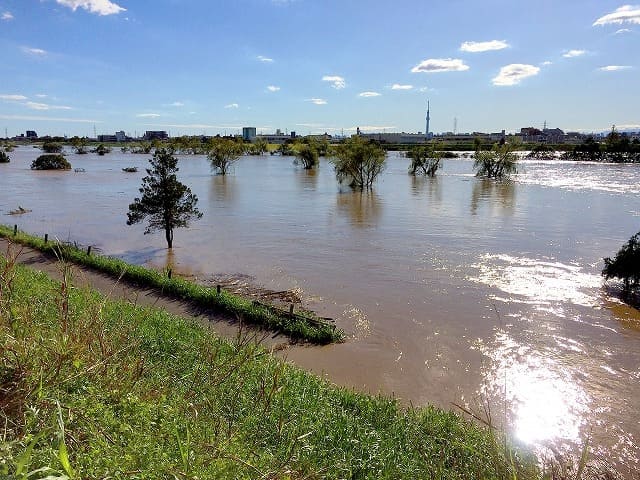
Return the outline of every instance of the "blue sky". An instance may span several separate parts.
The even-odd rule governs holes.
[[[0,0],[0,50],[1,56],[0,125],[11,136],[32,128],[40,134],[93,136],[94,126],[98,134],[124,130],[130,134],[162,129],[173,135],[235,133],[243,126],[256,126],[259,132],[290,131],[301,133],[353,133],[358,126],[364,131],[424,131],[427,99],[431,102],[431,132],[453,131],[455,118],[458,132],[515,130],[527,126],[559,127],[568,130],[601,131],[616,126],[640,129],[640,5],[604,0],[479,1],[461,0],[334,0]]]

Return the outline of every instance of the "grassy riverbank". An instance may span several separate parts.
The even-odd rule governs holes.
[[[270,330],[283,333],[294,339],[300,339],[317,344],[324,344],[343,341],[345,332],[309,314],[304,314],[291,316],[284,312],[280,313],[240,296],[210,288],[179,278],[169,278],[166,274],[136,265],[129,264],[119,259],[91,254],[74,246],[46,240],[19,231],[14,236],[14,229],[0,224],[0,237],[9,238],[13,241],[33,248],[50,255],[61,256],[65,259],[110,275],[143,286],[157,289],[170,296],[191,302],[199,307],[214,309],[232,315],[241,317],[244,322],[260,326]]]
[[[29,473],[41,468],[39,479],[49,474],[78,478],[352,478],[523,479],[536,477],[537,471],[488,430],[457,415],[431,407],[403,410],[392,399],[362,395],[335,387],[276,358],[246,337],[227,343],[196,324],[155,309],[144,309],[128,303],[111,301],[91,291],[73,287],[70,268],[61,263],[63,282],[54,282],[45,275],[14,264],[10,255],[0,256],[0,410],[3,435],[0,439],[0,474],[25,479]]]

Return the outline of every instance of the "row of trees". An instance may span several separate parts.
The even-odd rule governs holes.
[[[183,184],[177,180],[177,160],[172,149],[157,149],[150,161],[151,165],[142,181],[141,194],[129,207],[127,224],[131,225],[149,218],[145,234],[162,228],[169,248],[173,247],[173,229],[188,226],[189,222],[202,216],[196,207],[197,197]],[[320,153],[330,154],[337,180],[355,189],[367,189],[371,187],[379,174],[385,169],[386,153],[379,145],[354,136],[332,149],[323,151],[312,138],[293,146],[297,162],[307,170],[317,166]],[[498,179],[515,172],[516,157],[511,145],[495,145],[492,151],[476,151],[475,167],[479,176]],[[224,176],[244,152],[243,144],[231,139],[219,138],[209,144],[207,155],[213,169]],[[436,144],[415,147],[406,154],[411,160],[409,172],[414,175],[421,173],[428,176],[434,176],[439,167],[443,154]]]
[[[632,141],[627,135],[616,132],[615,125],[607,136],[604,142],[598,142],[592,137],[588,137],[582,144],[574,146],[572,150],[564,153],[561,158],[565,160],[590,161],[596,162],[635,163],[640,163],[640,142],[637,138]]]

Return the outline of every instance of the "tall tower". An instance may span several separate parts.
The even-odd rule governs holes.
[[[428,99],[428,106],[426,116],[426,130],[425,134],[427,139],[431,138],[430,137],[430,103]]]

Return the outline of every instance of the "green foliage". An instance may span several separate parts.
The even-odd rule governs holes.
[[[152,168],[146,169],[147,175],[142,181],[142,186],[139,190],[142,195],[129,205],[127,225],[138,223],[149,217],[148,225],[144,233],[147,234],[157,230],[164,230],[168,248],[172,248],[174,228],[188,227],[189,220],[202,218],[202,214],[196,207],[198,199],[189,188],[177,180],[177,159],[165,149],[159,149],[154,154],[150,162]]]
[[[572,150],[564,153],[561,159],[577,161],[590,161],[594,162],[603,161],[619,163],[636,163],[640,162],[640,142],[634,140],[633,143],[626,134],[621,134],[615,130],[615,125],[607,136],[604,143],[596,142],[594,138],[590,136],[582,144],[574,146]]]
[[[43,143],[42,147],[40,148],[46,153],[61,153],[63,150],[63,146],[61,143],[48,141],[48,142]]]
[[[33,170],[71,170],[71,164],[67,161],[63,155],[59,154],[43,154],[45,155],[40,155],[37,159],[33,161],[30,168]]]
[[[233,140],[225,138],[213,137],[207,145],[208,154],[207,155],[212,169],[222,175],[226,175],[226,174],[233,163],[235,163],[244,152],[244,148],[242,144]]]
[[[441,164],[441,160],[444,154],[440,149],[440,146],[432,143],[428,145],[415,146],[408,151],[406,155],[411,161],[409,168],[409,175],[415,175],[420,173],[430,177],[434,177]]]
[[[295,153],[296,158],[294,163],[302,165],[304,169],[309,170],[316,166],[319,162],[319,153],[317,148],[314,142],[310,142],[308,143],[298,143],[294,144],[293,149]]]
[[[334,166],[337,178],[340,183],[346,181],[350,187],[359,189],[370,188],[377,177],[385,167],[386,155],[385,151],[377,144],[363,140],[360,136],[352,136],[335,149],[334,156],[331,160]]]
[[[551,146],[546,144],[536,144],[531,150],[529,154],[527,154],[527,158],[532,159],[543,159],[554,158],[555,149]]]
[[[267,141],[263,138],[258,138],[252,143],[250,143],[245,146],[245,153],[249,155],[253,155],[257,156],[262,155],[268,151],[268,145]]]
[[[101,156],[102,156],[110,152],[112,150],[103,144],[101,144],[95,149],[95,153],[96,153]]]
[[[640,231],[630,238],[630,240],[619,250],[614,258],[604,258],[605,266],[601,273],[606,279],[617,278],[623,281],[623,291],[626,296],[640,288]]]
[[[494,179],[501,179],[507,177],[511,174],[517,172],[517,156],[514,152],[515,147],[511,144],[506,143],[504,144],[495,144],[491,151],[476,151],[474,155],[474,163],[473,167],[476,172],[476,176]]]
[[[536,478],[538,472],[531,458],[509,449],[490,430],[433,407],[402,409],[394,399],[364,395],[336,387],[277,358],[243,335],[231,343],[221,340],[199,325],[154,309],[142,309],[129,303],[110,301],[86,289],[74,288],[67,280],[56,284],[41,273],[16,266],[10,305],[19,321],[0,320],[0,389],[4,403],[0,413],[3,434],[0,440],[0,476],[11,478],[127,478],[150,479],[162,478],[311,479],[328,478],[393,479],[434,478],[446,480],[473,479]],[[59,306],[66,301],[68,315],[64,318]]]
[[[81,138],[77,136],[74,136],[71,140],[72,145],[75,150],[76,154],[87,154],[88,152],[87,147],[88,143],[86,138],[84,137]]]
[[[10,162],[10,158],[8,154],[5,152],[1,150],[0,151],[0,163],[8,163]]]

